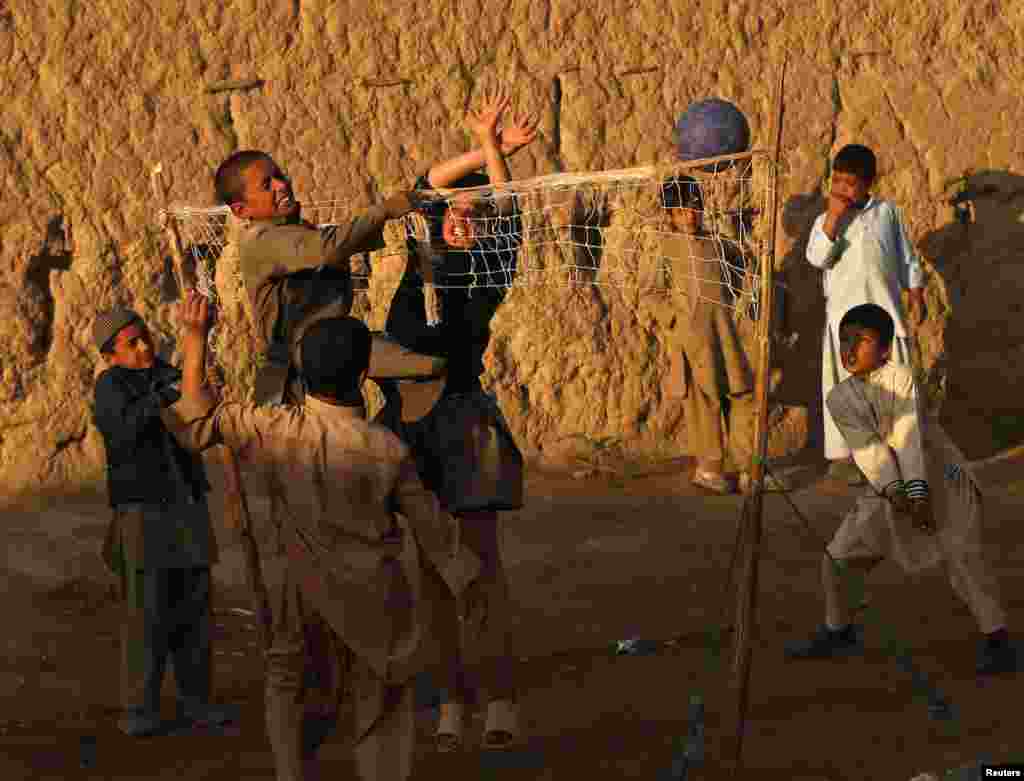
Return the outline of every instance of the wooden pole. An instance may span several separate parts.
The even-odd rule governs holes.
[[[247,583],[253,595],[255,611],[263,648],[269,648],[270,632],[270,617],[269,600],[263,576],[258,546],[255,539],[240,467],[234,452],[224,444],[221,449],[225,480],[225,503],[226,515],[233,521],[228,524],[238,534],[243,550]],[[165,183],[161,178],[162,164],[158,164],[152,171],[152,182],[157,200],[165,211],[164,229],[171,250],[176,279],[182,295],[194,286],[195,279],[186,279],[183,245],[175,218],[167,211],[169,204],[169,194]]]
[[[769,178],[772,197],[767,250],[762,257],[758,371],[755,384],[756,414],[754,449],[750,468],[751,480],[750,492],[745,499],[741,518],[740,551],[740,576],[737,596],[736,631],[733,665],[733,681],[736,688],[736,730],[735,734],[734,775],[742,769],[742,750],[746,727],[753,642],[756,625],[756,604],[760,545],[762,532],[764,463],[767,453],[768,394],[771,365],[771,343],[773,331],[774,297],[774,271],[779,189],[778,177],[781,153],[784,83],[786,62],[784,58],[776,87],[776,104],[774,149]]]

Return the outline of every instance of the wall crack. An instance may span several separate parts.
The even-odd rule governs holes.
[[[553,120],[552,125],[551,153],[552,159],[556,172],[563,173],[566,169],[562,155],[561,122],[563,91],[560,77],[557,75],[552,78],[551,95],[551,107]]]

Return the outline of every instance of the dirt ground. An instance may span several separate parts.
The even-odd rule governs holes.
[[[507,517],[504,544],[517,610],[512,649],[522,661],[523,747],[507,754],[483,754],[472,744],[460,755],[438,755],[429,742],[433,713],[424,706],[414,779],[668,779],[677,739],[686,736],[687,698],[699,692],[707,704],[706,760],[688,779],[727,778],[723,756],[732,729],[728,663],[717,673],[709,669],[704,632],[726,609],[725,577],[741,500],[699,495],[676,465],[649,474],[595,475],[582,479],[535,474],[528,481],[529,507]],[[1020,706],[1024,699],[1024,675],[984,683],[973,675],[976,630],[968,612],[937,574],[907,581],[893,565],[883,565],[870,581],[870,598],[884,619],[913,650],[915,661],[959,710],[959,735],[929,719],[926,704],[914,697],[910,680],[881,649],[879,633],[868,625],[865,655],[836,662],[786,662],[783,643],[811,631],[822,618],[817,568],[822,544],[853,500],[852,490],[829,484],[815,467],[804,465],[792,473],[798,485],[791,498],[805,512],[820,541],[804,530],[781,496],[766,496],[758,627],[752,670],[750,723],[741,778],[802,780],[909,779],[923,771],[956,768],[985,753],[997,761],[1021,760]],[[37,579],[8,570],[3,601],[6,646],[0,665],[0,779],[272,779],[273,764],[263,725],[261,659],[249,619],[230,610],[248,607],[244,591],[231,587],[218,593],[215,680],[218,700],[241,704],[241,724],[222,734],[193,732],[133,740],[116,731],[116,626],[113,607],[98,585],[72,580],[59,589],[40,589]],[[988,488],[987,535],[1013,624],[1023,618],[1024,482],[1019,455],[981,470]],[[354,778],[340,735],[322,750],[324,778]],[[615,640],[635,635],[667,642],[649,656],[615,656]],[[60,512],[76,514],[96,536],[106,515],[102,505],[63,505]],[[96,738],[94,768],[80,768],[81,738]],[[173,688],[165,688],[166,713],[170,716]]]

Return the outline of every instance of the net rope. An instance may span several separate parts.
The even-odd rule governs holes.
[[[420,209],[389,225],[386,253],[411,256],[449,240],[446,253],[433,252],[436,288],[601,286],[677,293],[685,309],[700,301],[758,319],[759,260],[767,255],[763,225],[775,178],[769,175],[770,159],[764,153],[752,152],[708,161],[597,172],[562,173],[509,182],[503,185],[429,191]],[[161,213],[161,219],[174,218],[194,263],[199,292],[217,301],[216,262],[233,242],[234,229],[240,223],[225,206],[176,205]],[[302,218],[322,229],[344,224],[360,213],[348,200],[314,198],[302,201]],[[355,289],[366,291],[370,267],[353,263]]]

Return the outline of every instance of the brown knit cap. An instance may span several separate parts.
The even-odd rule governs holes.
[[[95,345],[100,352],[111,349],[116,335],[126,326],[142,319],[138,314],[131,310],[123,307],[114,308],[97,314],[93,329],[93,337]]]

